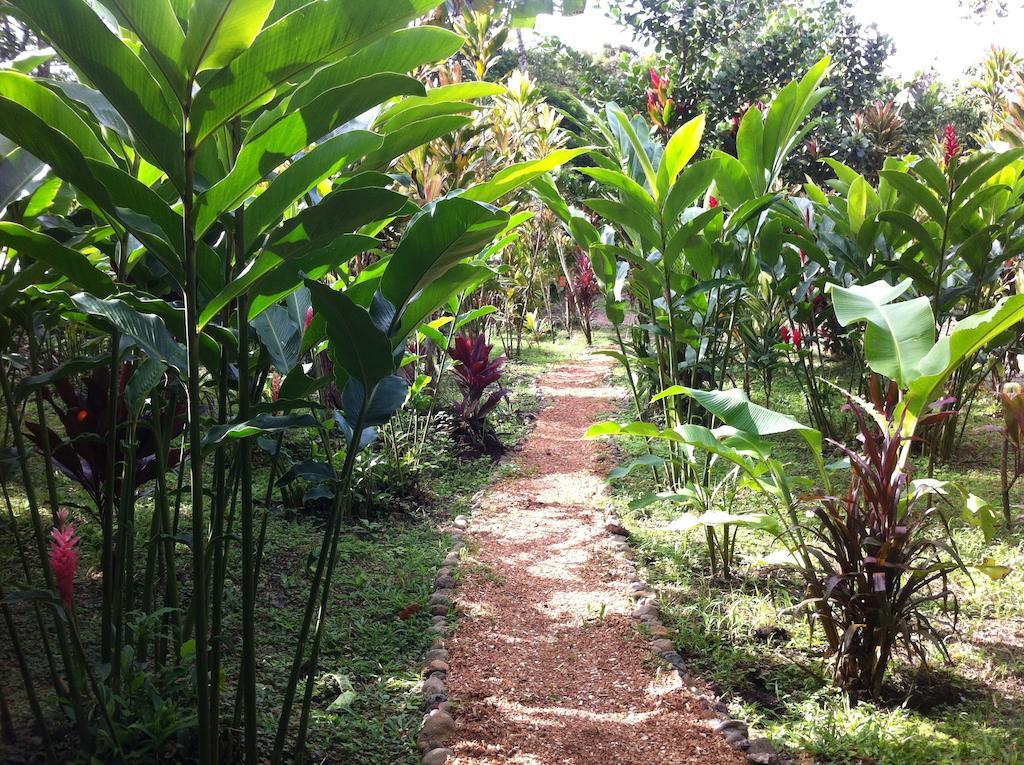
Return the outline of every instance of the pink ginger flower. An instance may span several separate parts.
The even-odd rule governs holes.
[[[275,372],[272,377],[271,382],[271,400],[276,403],[279,399],[280,391],[283,381],[280,375]]]
[[[66,607],[70,609],[72,604],[74,579],[79,565],[79,553],[78,546],[81,540],[75,532],[74,524],[68,520],[69,514],[67,510],[59,510],[58,515],[58,523],[51,531],[51,547],[49,555],[49,562],[56,578],[60,596]]]
[[[709,195],[708,201],[708,205],[709,209],[713,209],[717,207],[720,201],[713,195]]]
[[[307,309],[303,331],[307,331],[314,317],[314,310],[312,306]]]
[[[962,148],[958,138],[953,124],[946,124],[944,132],[943,145],[946,163],[948,164],[961,154]]]

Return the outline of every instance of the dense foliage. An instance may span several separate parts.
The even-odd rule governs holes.
[[[10,0],[0,83],[0,333],[4,430],[0,477],[13,541],[0,599],[27,706],[49,762],[60,760],[52,727],[74,728],[78,748],[95,762],[304,760],[314,751],[318,710],[351,704],[350,687],[324,662],[338,582],[362,575],[349,532],[369,533],[382,506],[421,499],[436,476],[432,462],[502,453],[495,422],[509,400],[507,362],[544,338],[580,331],[589,346],[601,313],[629,394],[629,418],[595,424],[589,436],[627,438],[637,454],[610,475],[617,482],[642,469],[652,491],[631,503],[640,514],[669,507],[668,533],[702,532],[714,582],[754,564],[737,551],[741,531],[767,538],[770,562],[799,582],[800,607],[842,693],[879,702],[894,662],[944,657],[959,614],[955,576],[1004,578],[1010,570],[992,557],[959,550],[950,527],[957,522],[992,540],[998,514],[968,487],[935,478],[963,445],[972,411],[1000,391],[1003,524],[1014,525],[1011,492],[1022,470],[1019,368],[1024,312],[1024,82],[1019,58],[995,48],[962,99],[926,77],[899,87],[881,76],[890,41],[857,23],[847,0],[630,1],[619,17],[659,47],[654,61],[633,62],[621,51],[594,58],[553,43],[509,55],[510,34],[551,3],[440,4],[435,0]],[[291,600],[281,672],[261,666],[266,577],[277,525],[299,516],[309,517],[299,593]],[[805,411],[799,418],[772,409],[778,377],[799,386]],[[780,455],[797,444],[806,475]],[[93,577],[79,570],[84,551],[97,561]],[[403,624],[420,609],[416,602],[396,610]]]

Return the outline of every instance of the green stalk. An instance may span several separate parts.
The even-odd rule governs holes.
[[[112,598],[114,617],[114,642],[111,672],[112,687],[116,693],[119,687],[122,656],[125,638],[125,613],[129,608],[127,602],[126,591],[134,572],[130,552],[134,535],[133,510],[137,416],[131,412],[124,452],[124,468],[119,506],[118,530]]]
[[[5,593],[2,583],[0,583],[0,610],[2,610],[10,642],[10,647],[16,659],[28,702],[42,738],[47,763],[54,765],[57,761],[44,715],[37,696],[31,672],[26,659],[18,634],[16,624],[7,605],[4,601]]]
[[[116,447],[117,409],[119,402],[118,380],[120,335],[116,330],[111,333],[111,343],[109,373],[108,420],[107,463],[108,471],[105,481],[102,507],[97,508],[101,514],[102,536],[101,567],[102,572],[101,661],[105,663],[111,662],[113,643],[114,582],[116,578],[115,567],[114,491],[116,464]]]
[[[254,765],[258,762],[257,739],[257,710],[256,687],[257,680],[255,614],[257,583],[256,563],[254,557],[254,537],[251,461],[251,441],[247,438],[240,441],[241,485],[242,645],[240,680],[244,714],[244,725],[243,729],[245,761],[248,765]],[[244,292],[238,299],[236,308],[239,342],[238,367],[239,417],[245,421],[250,415],[249,346],[248,296]],[[241,209],[236,214],[234,232],[235,269],[239,273],[244,267],[244,213]],[[236,150],[241,146],[241,122],[237,119],[233,121],[232,130]]]
[[[308,665],[308,670],[295,752],[295,761],[297,765],[302,763],[314,682],[319,659],[321,641],[329,603],[331,585],[337,557],[338,542],[340,535],[340,528],[334,532],[324,581],[311,654]],[[339,490],[344,508],[343,515],[347,515],[347,510],[351,503],[350,489],[353,469],[363,431],[371,394],[366,394],[353,431],[352,442],[347,450],[341,476],[341,486]]]
[[[193,612],[195,616],[195,639],[198,739],[198,757],[201,765],[214,762],[213,743],[216,732],[209,710],[210,680],[208,661],[208,602],[206,588],[205,537],[206,532],[203,505],[203,471],[198,320],[199,316],[198,296],[195,188],[195,164],[196,148],[187,127],[191,110],[191,94],[188,94],[184,110],[184,131],[183,140],[185,171],[183,197],[186,337],[188,409],[188,444],[191,478]]]
[[[352,442],[348,445],[337,492],[323,540],[297,643],[288,684],[285,695],[270,765],[280,765],[296,690],[303,667],[306,646],[322,581],[324,594],[317,622],[316,651],[319,647],[319,638],[336,557],[337,545],[341,516],[347,510],[352,474],[358,450],[358,444],[363,431],[370,394],[363,395],[362,407],[353,430]],[[315,671],[315,663],[309,663],[308,668],[308,683],[312,682]],[[307,710],[304,702],[303,722]]]

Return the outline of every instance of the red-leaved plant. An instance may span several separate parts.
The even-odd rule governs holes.
[[[448,352],[455,363],[452,371],[462,398],[453,408],[457,419],[455,430],[457,436],[479,448],[490,451],[501,445],[486,418],[508,394],[508,390],[499,385],[506,357],[491,359],[492,345],[488,344],[484,335],[480,333],[474,336],[460,335],[455,338],[453,347]]]
[[[937,619],[946,615],[955,624],[958,613],[957,600],[948,583],[952,572],[966,570],[948,530],[948,521],[935,500],[943,498],[939,486],[926,483],[915,486],[901,460],[905,439],[891,420],[894,386],[884,393],[873,378],[873,404],[852,401],[847,407],[857,420],[859,448],[832,442],[850,460],[850,479],[845,495],[817,498],[811,506],[820,524],[809,527],[816,539],[810,547],[819,566],[825,610],[840,636],[835,667],[837,683],[855,698],[880,699],[888,666],[896,649],[925,663],[929,645],[949,659]],[[932,421],[950,414],[939,411],[923,419]]]
[[[54,466],[84,489],[100,512],[106,507],[108,479],[112,471],[114,497],[121,497],[123,472],[120,467],[125,457],[125,441],[129,434],[129,414],[125,394],[134,369],[134,364],[126,363],[121,366],[118,382],[117,408],[113,433],[110,428],[109,396],[109,370],[105,367],[97,367],[76,381],[71,378],[59,379],[43,393],[65,430],[66,439],[37,423],[25,422],[30,437],[41,450],[46,436],[51,449]],[[143,414],[136,431],[134,484],[140,486],[156,478],[158,469],[157,450],[158,446],[153,429],[145,424],[152,414]],[[185,422],[185,405],[179,402],[174,415],[171,428],[164,432],[165,439],[174,439],[182,432]],[[167,456],[167,468],[174,468],[181,460],[181,449],[170,449]],[[114,465],[109,464],[108,446],[112,438],[114,442]],[[157,390],[153,395],[164,395]]]

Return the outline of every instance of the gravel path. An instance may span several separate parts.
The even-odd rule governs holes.
[[[481,498],[469,534],[472,555],[462,567],[455,598],[463,617],[448,644],[451,656],[448,683],[458,728],[451,746],[455,765],[634,765],[743,763],[746,759],[710,730],[695,696],[683,687],[677,674],[658,662],[632,622],[626,568],[607,548],[603,512],[607,453],[601,443],[581,440],[586,427],[608,415],[621,392],[608,386],[609,360],[601,355],[588,355],[548,372],[539,382],[545,406],[519,456],[514,476],[495,485]]]

